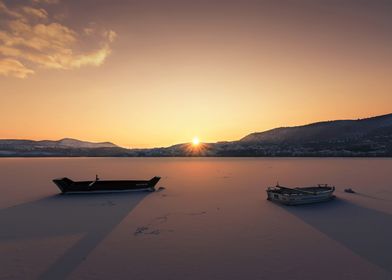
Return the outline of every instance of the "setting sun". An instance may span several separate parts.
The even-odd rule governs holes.
[[[199,145],[200,142],[198,137],[194,137],[192,141],[192,144],[195,146]]]

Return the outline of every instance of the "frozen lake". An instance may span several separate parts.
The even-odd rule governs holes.
[[[0,159],[0,279],[238,279],[392,279],[392,159],[246,158],[57,158]],[[148,179],[156,175],[163,177],[158,184],[166,189],[153,193],[144,192],[117,194],[76,195],[61,195],[51,179],[66,176],[76,180],[93,180],[97,173],[101,179]],[[267,202],[265,190],[267,186],[275,185],[277,181],[284,186],[327,184],[336,185],[336,200],[316,205],[290,207]],[[357,194],[344,193],[343,188],[352,187]]]

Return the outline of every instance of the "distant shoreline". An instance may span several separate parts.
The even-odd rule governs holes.
[[[359,158],[370,159],[374,158],[381,159],[383,158],[388,159],[392,159],[392,156],[315,156],[258,156],[58,156],[54,155],[52,156],[0,156],[0,159],[25,158],[294,158],[292,159],[301,158],[326,158],[324,159],[331,158]]]
[[[57,140],[42,140],[0,139],[0,157],[296,157],[300,158],[307,157],[392,157],[392,114],[357,120],[341,120],[321,122],[300,126],[276,128],[268,131],[251,133],[239,140],[213,143],[182,143],[167,147],[147,148],[135,148],[129,149],[118,146],[110,142],[101,142],[97,143],[68,138]]]

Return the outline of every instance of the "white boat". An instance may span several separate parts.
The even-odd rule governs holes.
[[[276,201],[288,205],[294,205],[315,203],[329,200],[334,198],[333,192],[335,191],[335,187],[326,184],[310,187],[294,187],[296,188],[283,187],[278,184],[274,187],[270,187],[266,190],[268,195],[267,199],[271,201]]]

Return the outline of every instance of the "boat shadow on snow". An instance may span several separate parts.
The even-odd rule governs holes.
[[[288,206],[282,205],[283,208],[291,214],[297,217],[317,230],[338,242],[356,254],[387,271],[392,274],[392,244],[391,240],[392,232],[392,215],[387,213],[363,207],[343,199],[336,198],[331,201],[315,204],[292,206]]]
[[[8,208],[0,210],[0,223],[1,227],[0,236],[0,241],[57,237],[78,234],[84,235],[70,248],[48,268],[40,275],[39,279],[66,279],[72,272],[105,238],[143,199],[151,192],[142,192],[91,194],[56,195]]]

